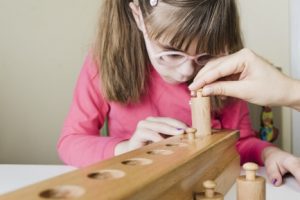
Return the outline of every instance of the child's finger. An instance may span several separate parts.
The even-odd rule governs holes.
[[[266,166],[267,173],[269,181],[275,186],[280,186],[282,183],[282,176],[280,172],[279,168],[275,163],[268,166]]]
[[[284,164],[285,169],[293,175],[299,184],[300,184],[300,159],[296,157],[292,156],[293,157],[289,157],[285,162]]]
[[[143,138],[142,137],[143,142],[147,142],[149,141],[154,142],[158,142],[164,139],[162,136],[154,131],[150,130],[146,130],[142,136]]]
[[[146,129],[142,129],[135,133],[135,135],[130,140],[130,150],[131,150],[142,147],[143,146],[147,143],[152,142],[158,142],[164,139],[162,136],[154,131]]]
[[[147,129],[153,131],[157,133],[161,133],[167,135],[179,135],[184,133],[184,129],[180,129],[172,126],[165,123],[153,121],[147,120],[143,120],[138,124],[138,128],[141,129]]]
[[[186,129],[187,127],[188,126],[184,123],[178,120],[172,118],[164,117],[148,117],[147,120],[149,121],[163,123],[170,125],[177,129]]]

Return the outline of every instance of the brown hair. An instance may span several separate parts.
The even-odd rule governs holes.
[[[152,7],[149,0],[139,0],[138,2],[142,12],[149,36],[154,39],[166,42],[178,49],[187,49],[193,40],[199,38],[197,46],[198,52],[206,52],[213,55],[236,52],[243,47],[240,32],[238,12],[236,7],[235,0],[159,0],[157,6]],[[136,102],[147,92],[147,87],[149,72],[149,58],[145,47],[143,35],[136,24],[130,9],[129,4],[132,0],[104,0],[100,17],[98,35],[96,41],[94,53],[96,61],[99,65],[100,77],[102,85],[102,90],[107,99],[123,103]]]

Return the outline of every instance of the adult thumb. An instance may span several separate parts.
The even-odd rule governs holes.
[[[203,87],[202,94],[204,96],[210,96],[215,95],[220,96],[224,96],[239,97],[240,95],[240,91],[238,88],[239,86],[236,81],[219,81],[205,86]]]

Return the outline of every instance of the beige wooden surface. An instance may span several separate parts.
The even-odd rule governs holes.
[[[113,158],[79,170],[65,174],[56,178],[50,179],[35,185],[24,188],[17,191],[0,196],[0,200],[15,200],[19,199],[26,200],[44,199],[41,194],[45,197],[65,197],[69,197],[73,195],[79,199],[91,200],[94,199],[175,199],[192,199],[194,193],[199,192],[203,189],[201,184],[204,180],[209,179],[216,180],[225,193],[230,187],[234,183],[230,181],[226,182],[226,177],[236,178],[236,176],[239,172],[237,158],[238,156],[235,150],[235,143],[239,134],[235,131],[221,131],[203,138],[190,141],[185,137],[178,136],[166,139],[161,142],[148,145],[142,148]],[[108,173],[102,173],[102,176],[97,176],[97,172],[109,172],[109,170],[117,170],[121,172],[114,174],[121,177],[112,179]],[[145,165],[133,165],[145,159]]]

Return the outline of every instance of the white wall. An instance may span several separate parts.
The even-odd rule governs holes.
[[[245,41],[245,46],[253,50],[270,61],[275,65],[281,67],[284,73],[289,74],[290,70],[290,41],[289,18],[289,0],[238,0],[240,8],[241,23]],[[279,112],[277,107],[276,110],[276,114],[282,112],[281,116],[277,116],[276,124],[282,129],[281,135],[281,143],[283,148],[288,151],[291,151],[291,112],[289,108],[284,108]],[[255,119],[252,117],[253,120],[259,121],[259,119]]]
[[[24,1],[16,0],[0,0],[0,111],[0,163],[59,163],[55,148],[57,139],[65,116],[69,108],[74,85],[85,54],[89,48],[90,42],[94,34],[94,28],[96,23],[99,0],[28,0]]]
[[[64,119],[69,107],[75,82],[85,54],[92,39],[97,18],[97,13],[100,0],[41,0],[0,0],[0,114],[0,163],[59,163],[56,152],[55,146]],[[239,0],[241,7],[242,26],[245,33],[246,45],[272,61],[277,65],[284,67],[285,72],[289,72],[289,50],[288,1],[284,0]],[[284,117],[283,126],[289,123],[289,117]]]
[[[300,80],[300,11],[299,13],[300,7],[300,1],[298,0],[292,0],[290,1],[291,13],[291,48],[291,75],[295,78],[296,78]],[[292,117],[292,130],[293,136],[292,134],[293,144],[293,153],[296,155],[300,156],[300,148],[299,144],[300,138],[300,112],[294,111],[293,110]]]

